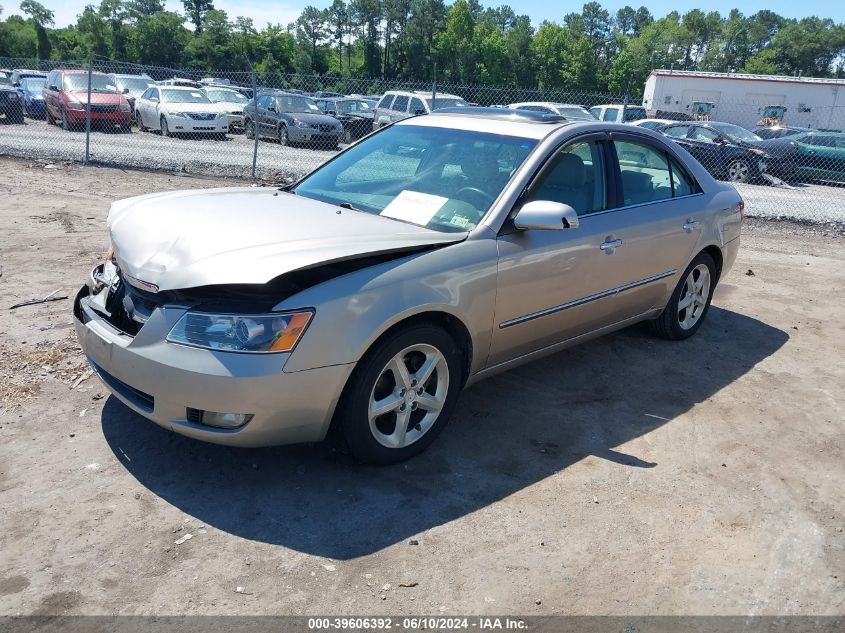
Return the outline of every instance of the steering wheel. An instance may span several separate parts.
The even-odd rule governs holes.
[[[476,187],[470,186],[466,186],[459,189],[455,194],[455,198],[462,199],[472,204],[472,202],[463,198],[461,194],[466,193],[472,194],[481,198],[483,202],[481,205],[473,205],[480,209],[485,209],[490,207],[496,199],[486,192]]]

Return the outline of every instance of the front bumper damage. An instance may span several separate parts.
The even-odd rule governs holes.
[[[132,410],[165,428],[196,439],[227,445],[252,447],[322,440],[327,432],[337,401],[354,365],[338,365],[295,372],[284,372],[290,354],[243,354],[202,349],[165,342],[168,332],[190,306],[164,303],[134,308],[141,314],[124,315],[126,302],[114,301],[123,282],[120,278],[108,288],[109,277],[99,265],[74,300],[74,325],[80,344],[92,367],[112,394]],[[198,424],[192,411],[249,413],[253,416],[242,428],[222,429]],[[135,321],[138,331],[126,323]]]

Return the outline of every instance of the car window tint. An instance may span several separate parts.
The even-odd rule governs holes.
[[[664,132],[666,135],[677,138],[681,138],[686,137],[688,132],[689,128],[688,126],[672,126],[665,129]]]
[[[665,152],[645,143],[618,140],[614,142],[621,173],[624,206],[654,202],[671,198],[672,190],[669,166]]]
[[[408,107],[409,97],[404,95],[397,96],[391,109],[400,112],[406,112]]]
[[[410,112],[415,114],[420,111],[425,112],[425,107],[421,99],[415,97],[411,99],[409,111]]]
[[[601,144],[595,142],[580,142],[565,147],[547,162],[527,195],[527,200],[549,200],[569,205],[580,215],[586,214],[606,209],[606,191]]]
[[[693,194],[698,192],[698,186],[692,178],[674,159],[670,159],[670,164],[672,175],[673,197],[679,197]]]
[[[702,142],[715,143],[717,138],[718,138],[718,134],[706,128],[700,127],[693,127],[692,129],[691,138]]]
[[[604,121],[616,121],[618,117],[619,109],[617,108],[609,108],[605,110],[603,118]]]
[[[376,107],[379,108],[388,108],[389,110],[390,105],[393,101],[394,95],[385,94],[378,103]]]
[[[827,136],[820,136],[816,135],[811,140],[811,144],[816,146],[825,147],[836,147],[835,139],[831,137]]]
[[[589,110],[597,119],[600,118],[601,114],[601,108],[598,107],[594,107]]]

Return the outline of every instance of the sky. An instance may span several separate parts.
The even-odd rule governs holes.
[[[214,0],[215,8],[225,10],[231,19],[240,16],[251,17],[259,29],[268,22],[285,25],[297,19],[303,7],[312,4],[322,9],[330,4],[332,0]],[[845,2],[833,2],[829,0],[806,0],[799,2],[792,0],[756,0],[750,3],[746,1],[739,5],[745,16],[767,8],[788,18],[800,18],[813,15],[832,18],[837,22],[845,22]],[[557,3],[546,0],[482,0],[483,6],[496,6],[508,3],[517,13],[529,15],[533,24],[538,25],[545,20],[561,22],[566,13],[580,10],[583,1]],[[56,26],[62,27],[76,22],[76,17],[87,4],[99,4],[99,0],[39,0],[49,9],[54,10]],[[655,17],[660,17],[676,9],[682,13],[696,7],[691,3],[680,8],[671,0],[628,1],[622,0],[599,0],[612,14],[627,3],[636,8],[642,4],[646,5]],[[736,0],[709,0],[697,6],[706,12],[715,10],[726,16],[737,4]],[[0,0],[0,4],[4,7],[3,17],[9,14],[20,13],[16,0]],[[177,0],[167,0],[166,5],[169,10],[182,11],[183,5]]]

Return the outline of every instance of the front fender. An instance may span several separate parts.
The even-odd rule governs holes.
[[[396,324],[415,315],[431,311],[449,314],[463,323],[471,337],[473,353],[470,372],[478,371],[486,361],[494,318],[497,260],[495,238],[466,241],[384,263],[335,278],[285,299],[273,309],[280,310],[314,307],[316,311],[315,317],[285,367],[286,373],[333,365],[357,362],[383,333]]]

